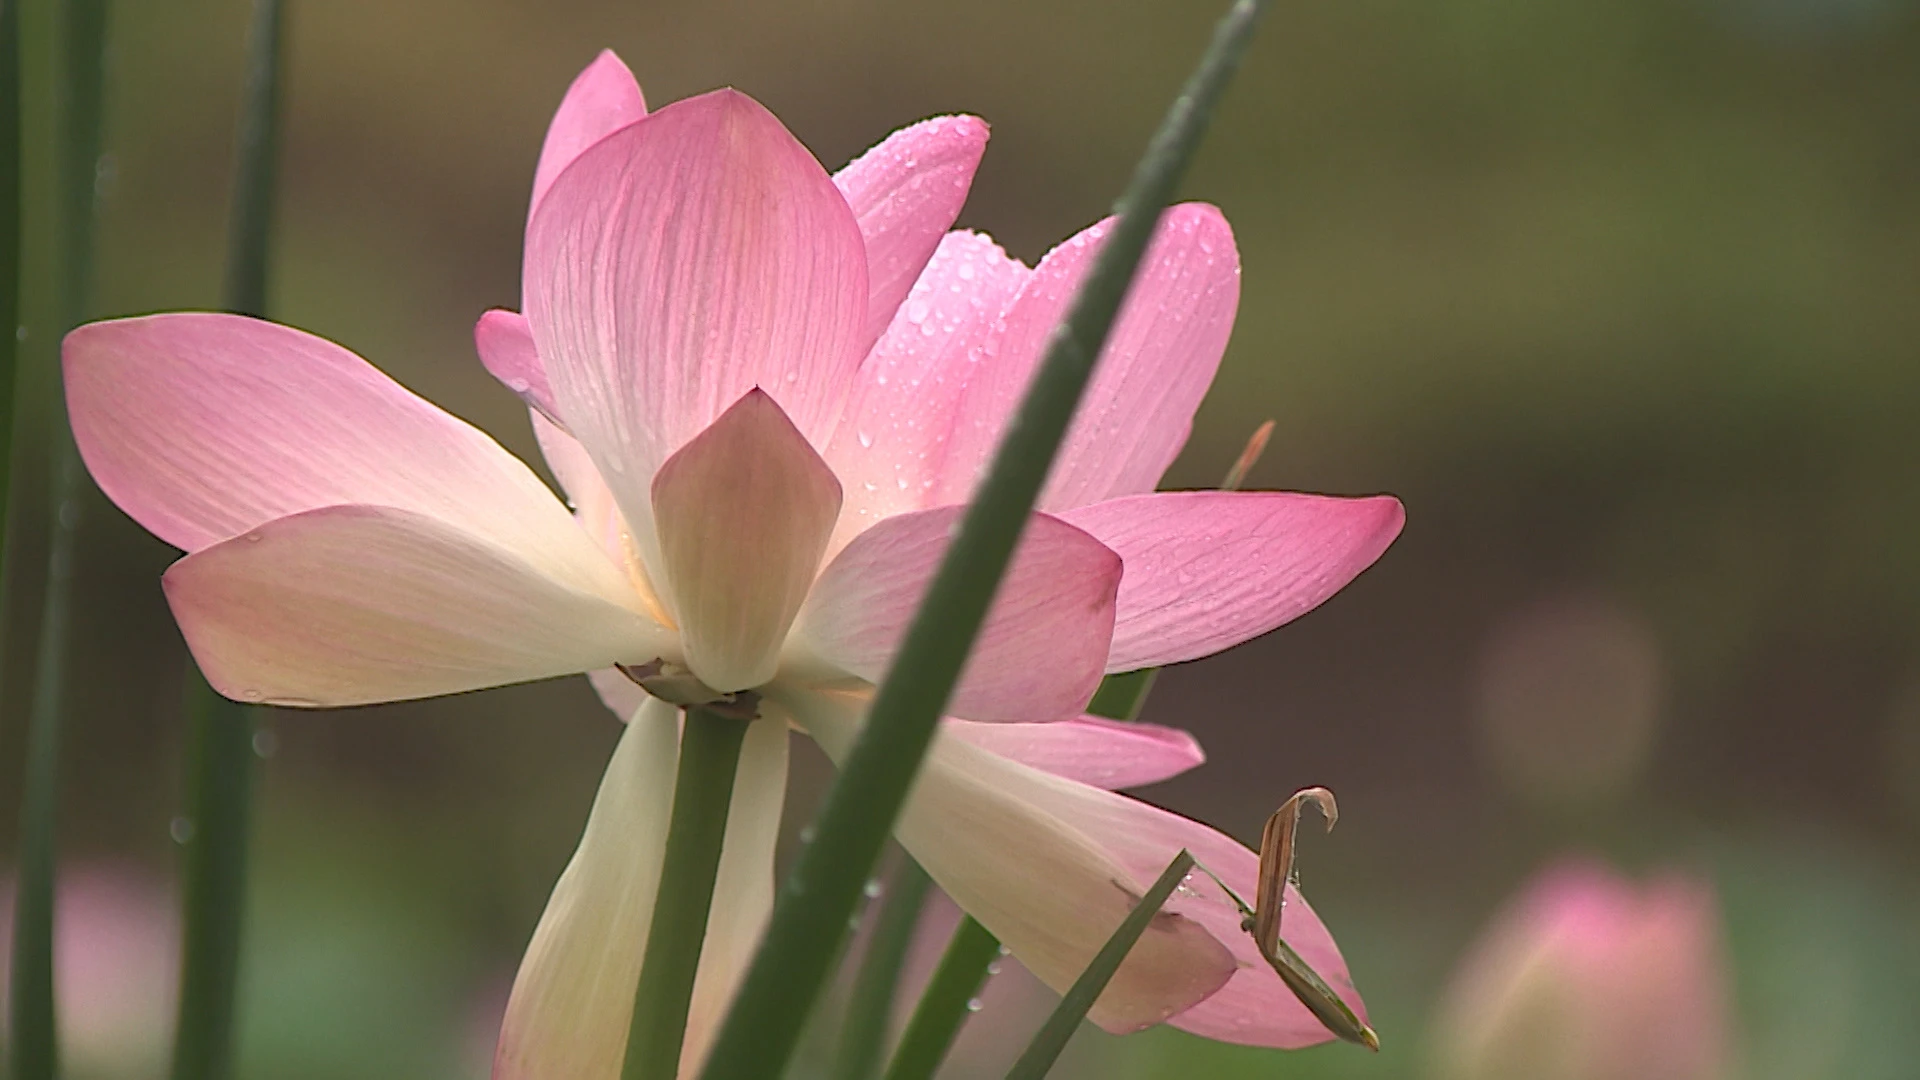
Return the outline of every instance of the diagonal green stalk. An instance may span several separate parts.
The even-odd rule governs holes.
[[[1191,854],[1182,849],[1078,977],[1009,1072],[1007,1080],[1043,1080],[1129,952],[1177,886],[1195,866]]]
[[[185,846],[185,874],[183,962],[172,1066],[172,1080],[223,1080],[230,1075],[244,909],[253,761],[253,715],[250,709],[218,696],[195,669],[188,673],[188,713],[191,727],[188,778],[188,819],[195,826]],[[277,158],[284,16],[281,0],[256,0],[249,35],[248,66],[238,135],[224,302],[229,311],[258,316],[265,314]]]
[[[881,907],[854,982],[841,1035],[836,1076],[839,1080],[868,1080],[876,1074],[887,1037],[894,998],[905,956],[912,942],[932,880],[913,858],[903,853],[882,894]]]
[[[1210,115],[1245,50],[1263,0],[1236,0],[1195,71],[1153,138],[1116,210],[1118,217],[1009,427],[875,698],[868,722],[848,757],[816,823],[817,835],[782,886],[766,935],[723,1024],[703,1075],[708,1080],[753,1080],[782,1074],[831,965],[860,892],[912,785],[950,694],[1094,369],[1094,365],[1158,222],[1199,142]]]
[[[911,1017],[883,1080],[930,1080],[951,1047],[965,1019],[972,1011],[971,1004],[990,972],[990,966],[1002,953],[998,939],[973,918],[964,915]]]
[[[52,947],[54,914],[55,830],[61,728],[65,717],[74,553],[80,518],[81,469],[68,427],[56,422],[53,429],[50,530],[44,592],[30,698],[13,943],[11,1055],[14,1080],[51,1080],[58,1071]],[[64,330],[78,324],[85,314],[92,280],[98,164],[102,145],[106,0],[69,0],[58,7],[55,90],[58,231],[53,322]],[[57,390],[50,405],[58,408]]]
[[[666,848],[644,958],[636,990],[622,1074],[623,1080],[658,1080],[678,1073],[686,1023],[710,911],[741,748],[750,720],[733,713],[694,707],[685,712]]]

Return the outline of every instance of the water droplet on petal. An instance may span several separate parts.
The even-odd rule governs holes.
[[[874,442],[874,436],[869,432],[862,430],[857,432],[857,439],[861,448],[871,448]]]
[[[195,833],[195,826],[191,819],[184,816],[176,816],[169,822],[169,835],[177,844],[185,844],[191,841]]]
[[[984,1006],[982,1000],[976,997],[968,1000],[966,1007],[968,1012],[972,1013],[981,1011]]]
[[[879,897],[882,892],[882,885],[880,881],[876,879],[870,879],[865,884],[862,891],[864,896],[869,899],[874,899]]]

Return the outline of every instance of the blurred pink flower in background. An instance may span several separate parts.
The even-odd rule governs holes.
[[[203,671],[229,697],[310,708],[402,700],[585,672],[626,725],[576,852],[535,932],[505,1014],[496,1077],[589,1080],[617,1075],[665,846],[682,705],[749,690],[764,698],[742,751],[682,1064],[699,1061],[769,913],[791,723],[839,760],[849,748],[973,489],[1108,229],[1098,222],[1028,267],[981,234],[951,230],[988,137],[978,118],[940,117],[904,128],[833,176],[758,102],[727,89],[649,109],[625,64],[606,52],[577,78],[553,121],[536,171],[523,266],[524,313],[488,311],[474,333],[485,366],[527,404],[544,453],[574,512],[495,441],[397,385],[347,349],[294,329],[232,316],[183,312],[92,324],[69,334],[63,353],[76,442],[101,488],[132,517],[189,553],[165,573],[166,596]],[[1193,660],[1245,642],[1313,609],[1372,563],[1400,531],[1398,500],[1267,492],[1155,492],[1219,366],[1239,299],[1239,255],[1218,209],[1187,203],[1166,212],[965,671],[896,834],[938,884],[1056,991],[1070,983],[1152,879],[1182,847],[1251,896],[1257,858],[1232,838],[1109,789],[1163,779],[1201,761],[1185,734],[1079,716],[1103,675]],[[1211,1037],[1264,1046],[1304,1046],[1330,1037],[1266,966],[1218,888],[1197,878],[1150,927],[1089,1015],[1115,1032],[1167,1021]],[[1324,977],[1351,990],[1332,937],[1296,894],[1287,937]]]
[[[1675,874],[1637,885],[1592,862],[1572,861],[1548,869],[1507,905],[1459,966],[1445,996],[1435,1028],[1436,1077],[1440,1080],[1729,1080],[1728,990],[1715,899],[1706,883]]]
[[[156,1076],[162,1072],[170,1044],[177,985],[178,928],[172,892],[138,868],[111,862],[64,864],[59,877],[55,921],[55,984],[61,1060],[69,1076]],[[10,877],[0,884],[0,972],[10,971],[14,886]],[[8,984],[0,979],[0,1017],[7,1017]]]

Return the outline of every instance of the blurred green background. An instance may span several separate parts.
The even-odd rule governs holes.
[[[1332,1046],[1289,1056],[1213,1045],[1167,1030],[1121,1039],[1083,1032],[1063,1076],[1425,1077],[1428,1023],[1455,961],[1506,895],[1561,852],[1594,853],[1634,873],[1677,867],[1707,877],[1721,896],[1744,1075],[1755,1080],[1904,1080],[1920,1070],[1920,255],[1920,14],[1909,0],[1351,0],[1278,5],[1184,188],[1225,208],[1246,267],[1240,321],[1223,370],[1169,487],[1213,484],[1257,422],[1279,422],[1252,486],[1401,496],[1408,528],[1381,564],[1312,616],[1229,654],[1167,673],[1145,718],[1194,730],[1212,763],[1142,795],[1250,840],[1280,797],[1311,783],[1340,793],[1342,827],[1305,854],[1308,891],[1345,948],[1387,1050]],[[469,328],[487,306],[515,306],[524,207],[544,125],[573,75],[603,46],[621,52],[655,104],[729,83],[763,100],[832,169],[904,122],[955,110],[987,117],[994,136],[963,219],[1029,260],[1103,213],[1209,31],[1215,4],[1161,0],[893,3],[876,0],[423,0],[295,2],[273,315],[351,346],[422,394],[533,456],[524,410],[475,361]],[[479,1077],[517,956],[575,839],[617,731],[581,679],[396,707],[274,716],[265,730],[240,1057],[247,1078]],[[75,1076],[155,1076],[164,1057],[173,845],[182,770],[181,645],[157,586],[172,552],[102,504],[84,531],[79,665],[59,832],[77,910],[108,913],[88,940],[115,943],[91,1018],[67,1015]],[[246,4],[117,4],[99,312],[211,306],[216,303]],[[957,1051],[951,1076],[996,1075],[1050,1001],[1009,964]],[[11,859],[22,731],[0,732],[0,867]],[[796,831],[830,772],[804,743],[792,793]]]

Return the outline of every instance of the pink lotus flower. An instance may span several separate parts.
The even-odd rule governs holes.
[[[524,313],[488,312],[475,331],[486,367],[529,403],[542,448],[576,512],[485,435],[402,389],[345,349],[288,327],[229,316],[181,313],[89,325],[68,337],[64,361],[74,430],[93,475],[123,510],[188,553],[164,575],[168,601],[212,684],[237,699],[316,707],[400,700],[588,671],[627,725],[576,853],[533,937],[503,1028],[495,1075],[582,1080],[617,1075],[665,839],[681,704],[748,690],[763,698],[742,755],[684,1059],[696,1062],[768,915],[790,722],[839,757],[850,743],[978,476],[1107,226],[1097,224],[1028,268],[976,233],[950,231],[987,138],[980,120],[948,116],[903,129],[833,177],[758,103],[727,89],[648,112],[630,72],[608,52],[579,76],[554,119],[538,166],[525,246]],[[898,834],[935,879],[1050,986],[1067,986],[1140,892],[1182,845],[1251,894],[1255,856],[1215,831],[1104,789],[1165,778],[1201,760],[1184,733],[1078,716],[1103,674],[1200,658],[1268,631],[1316,606],[1372,562],[1399,531],[1398,502],[1277,493],[1151,492],[1184,440],[1224,349],[1238,297],[1233,236],[1215,208],[1188,204],[1169,211],[960,685]],[[1092,1015],[1111,1031],[1163,1022],[1236,1042],[1295,1047],[1327,1037],[1259,958],[1230,906],[1202,882],[1144,937]],[[1288,937],[1322,973],[1344,985],[1344,964],[1302,901]],[[648,678],[649,697],[613,668]]]
[[[1717,915],[1711,891],[1702,883],[1674,876],[1638,886],[1594,864],[1574,861],[1546,871],[1500,914],[1457,971],[1437,1025],[1439,1077],[1471,1080],[1722,1080],[1728,1066],[1725,971],[1720,952]]]

